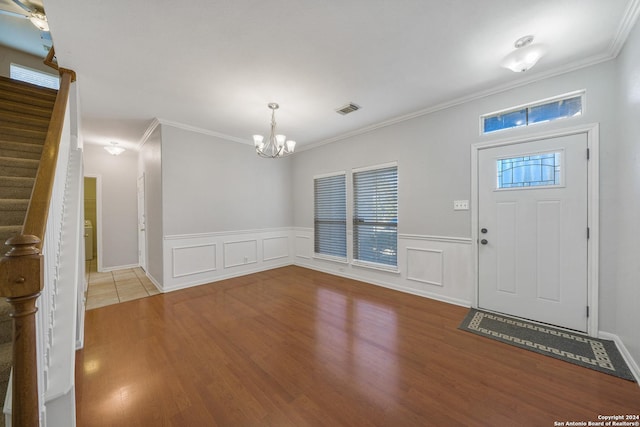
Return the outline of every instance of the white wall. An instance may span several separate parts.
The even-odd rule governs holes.
[[[617,207],[609,203],[617,193],[616,169],[617,165],[615,107],[615,61],[609,62],[558,76],[469,102],[334,143],[297,153],[294,157],[293,170],[294,224],[296,228],[296,263],[455,303],[470,305],[474,298],[473,263],[471,241],[471,211],[453,211],[453,200],[471,198],[470,147],[473,143],[534,134],[538,132],[596,122],[600,122],[601,209],[600,328],[610,332],[615,329],[616,305],[616,259],[610,255],[617,242],[611,233],[616,226]],[[373,271],[347,265],[313,259],[313,176],[320,174],[384,163],[397,160],[399,179],[399,240],[398,263],[400,274]],[[479,115],[582,89],[587,91],[585,112],[582,116],[534,126],[527,129],[512,129],[485,136],[479,136]]]
[[[616,261],[611,263],[615,273],[607,278],[617,283],[615,298],[616,308],[614,314],[615,327],[611,331],[620,337],[636,362],[640,363],[640,254],[638,243],[640,238],[639,228],[640,212],[640,25],[637,22],[617,60],[619,88],[618,86],[617,112],[619,116],[619,126],[616,156],[616,172],[614,178],[618,184],[616,194],[611,198],[612,205],[618,207],[616,220],[613,225],[612,238],[615,242],[607,256]]]
[[[262,159],[257,156],[252,146],[240,144],[202,133],[161,124],[162,180],[163,274],[158,286],[164,291],[172,290],[245,274],[292,263],[292,207],[290,178],[291,159]]]
[[[142,147],[139,156],[139,172],[145,176],[145,198],[146,232],[147,275],[159,285],[163,282],[163,253],[162,188],[162,162],[161,127],[156,127]]]
[[[224,140],[219,138],[162,124],[162,155],[164,234],[168,235],[260,229],[278,227],[287,227],[292,224],[291,195],[289,185],[290,159],[276,159],[270,160],[259,158],[252,146]]]
[[[100,227],[98,252],[102,270],[110,270],[138,264],[137,251],[137,206],[136,185],[138,152],[128,150],[118,156],[113,156],[106,152],[101,146],[86,144],[84,148],[84,172],[86,176],[100,175],[102,184],[101,194],[102,218],[102,223],[97,226]]]

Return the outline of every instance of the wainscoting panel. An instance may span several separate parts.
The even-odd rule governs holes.
[[[248,264],[256,263],[258,258],[257,250],[258,246],[258,239],[251,239],[253,240],[233,241],[224,242],[224,268],[230,268]]]
[[[415,235],[398,235],[398,272],[387,271],[359,266],[350,263],[338,262],[313,256],[313,228],[294,228],[296,248],[295,264],[305,267],[378,285],[409,293],[464,306],[471,306],[474,295],[473,264],[473,252],[470,238],[441,236]],[[347,234],[348,248],[352,247],[351,240],[353,235]],[[352,250],[347,250],[350,257]]]
[[[280,259],[289,257],[289,236],[278,236],[276,237],[263,238],[262,242],[263,246],[263,261],[268,261]]]
[[[407,247],[407,279],[410,280],[437,286],[443,286],[444,253],[443,250],[416,248]]]
[[[203,284],[292,264],[294,249],[293,228],[268,229],[164,236],[164,283],[156,284],[161,291],[165,292]]]
[[[312,241],[310,237],[306,235],[300,235],[296,234],[295,239],[295,251],[296,257],[306,259],[311,259],[312,253]]]
[[[172,248],[172,261],[173,273],[172,277],[180,277],[194,274],[203,273],[216,270],[216,244],[200,244],[202,245],[185,246]]]

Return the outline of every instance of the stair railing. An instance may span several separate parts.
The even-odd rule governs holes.
[[[44,261],[41,249],[45,235],[50,203],[52,195],[56,166],[71,83],[76,79],[73,71],[60,68],[61,81],[43,148],[42,156],[28,208],[22,233],[7,240],[6,244],[12,249],[0,259],[0,296],[6,297],[13,309],[13,367],[12,390],[12,426],[38,426],[40,413],[39,404],[37,347],[36,328],[36,302],[43,288]]]

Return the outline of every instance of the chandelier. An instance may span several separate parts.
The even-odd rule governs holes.
[[[263,135],[253,135],[256,152],[259,156],[267,158],[275,158],[284,157],[293,153],[295,148],[296,142],[291,140],[286,140],[286,136],[281,134],[276,134],[275,110],[279,108],[278,103],[269,103],[268,106],[272,111],[271,124],[271,131],[268,139],[265,143]]]

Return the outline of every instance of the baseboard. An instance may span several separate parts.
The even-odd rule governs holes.
[[[329,269],[325,269],[316,265],[297,262],[293,265],[337,276],[359,281],[365,283],[390,289],[442,302],[467,308],[471,307],[471,302],[455,298],[427,292],[422,292],[378,280],[373,280],[370,278],[364,278],[357,275],[349,274],[345,272],[339,272]]]
[[[614,341],[623,358],[627,364],[633,375],[639,387],[640,387],[640,368],[624,344],[624,343],[618,335],[607,332],[600,331],[598,334],[598,337],[604,339]]]
[[[217,282],[223,280],[239,277],[283,267],[293,265],[288,259],[286,262],[275,264],[264,265],[260,267],[245,270],[218,276],[204,280],[185,283],[171,287],[162,288],[158,286],[158,284],[154,282],[154,284],[162,293],[166,293],[189,288]]]
[[[126,269],[130,269],[139,267],[139,264],[129,264],[131,265],[126,265],[103,268],[98,272],[111,272]]]

